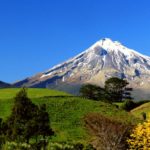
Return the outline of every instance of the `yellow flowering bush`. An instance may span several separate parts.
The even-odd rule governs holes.
[[[138,124],[137,127],[134,128],[132,134],[131,134],[129,139],[127,141],[129,145],[129,150],[136,150],[134,149],[141,150],[150,150],[150,120],[148,120],[142,124]]]

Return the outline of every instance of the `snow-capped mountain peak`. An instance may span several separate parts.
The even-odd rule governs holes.
[[[116,41],[112,41],[112,40],[108,38],[103,38],[105,39],[100,40],[94,44],[89,48],[83,52],[71,59],[63,63],[53,67],[54,68],[47,70],[49,71],[44,72],[41,78],[43,78],[57,74],[61,74],[61,75],[65,74],[66,77],[67,75],[67,78],[71,76],[75,76],[76,72],[80,72],[79,76],[83,74],[83,70],[89,77],[89,74],[95,75],[98,72],[102,71],[104,69],[108,69],[110,68],[121,74],[126,74],[126,69],[131,67],[135,70],[140,69],[140,73],[142,76],[142,73],[146,71],[150,71],[150,58],[139,53],[122,45],[120,42]],[[69,76],[68,73],[66,76],[66,71],[67,72],[69,72]]]
[[[134,55],[138,55],[142,57],[145,57],[150,59],[149,57],[143,55],[132,49],[128,48],[123,45],[118,41],[113,41],[109,38],[105,38],[100,40],[90,47],[90,49],[94,49],[100,47],[98,48],[102,47],[101,48],[106,50],[109,51],[121,52],[122,53],[126,56],[130,56],[129,57]]]

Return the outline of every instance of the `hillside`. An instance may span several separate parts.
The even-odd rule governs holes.
[[[50,96],[71,96],[70,94],[60,91],[53,90],[42,88],[44,89],[40,88],[42,89],[38,88],[29,88],[27,89],[28,95],[30,98],[37,98],[47,96],[45,97]],[[0,89],[0,99],[9,99],[13,98],[16,94],[18,91],[19,93],[20,88],[6,88],[4,89]]]
[[[132,110],[131,113],[132,114],[136,117],[141,118],[142,116],[143,111],[145,114],[146,112],[147,118],[150,118],[150,102],[149,102],[147,103],[146,103]]]
[[[52,127],[55,130],[56,136],[51,140],[56,141],[67,141],[65,140],[74,141],[84,141],[88,140],[88,136],[84,127],[83,118],[86,114],[96,112],[108,116],[113,117],[117,120],[121,121],[122,122],[136,124],[139,120],[134,117],[128,113],[122,110],[116,108],[116,106],[101,102],[89,100],[77,97],[68,97],[68,96],[64,94],[64,96],[60,97],[53,97],[55,96],[53,95],[58,96],[61,94],[59,92],[55,91],[49,93],[48,96],[50,97],[45,97],[45,95],[41,96],[41,94],[39,95],[33,94],[34,89],[29,89],[29,96],[32,97],[32,101],[37,104],[43,104],[43,103],[47,104],[47,110],[50,116],[51,123]],[[5,99],[1,99],[0,102],[0,117],[4,119],[5,119],[10,115],[13,102],[11,96],[13,96],[19,89],[8,89],[10,93],[9,96],[10,99],[6,99],[3,92],[3,97],[5,97]],[[44,89],[35,89],[41,91]],[[10,91],[12,90],[12,94]],[[48,91],[47,92],[44,91],[46,94]]]

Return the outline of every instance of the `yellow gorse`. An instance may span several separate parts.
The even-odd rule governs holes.
[[[150,150],[150,120],[148,120],[142,124],[141,123],[136,126],[133,130],[131,136],[130,134],[130,138],[127,141],[129,145],[129,150]]]

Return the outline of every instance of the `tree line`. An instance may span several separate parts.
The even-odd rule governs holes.
[[[100,100],[110,102],[120,102],[124,100],[122,99],[134,99],[131,96],[131,94],[132,88],[130,88],[128,87],[129,83],[126,80],[115,77],[112,77],[105,81],[105,83],[104,87],[101,87],[96,85],[88,84],[84,84],[80,89],[80,95],[86,98],[96,100]]]

